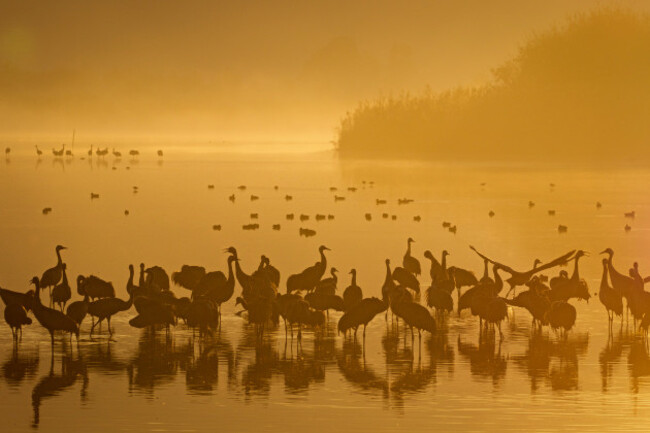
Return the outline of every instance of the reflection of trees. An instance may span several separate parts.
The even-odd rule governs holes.
[[[515,364],[529,376],[531,384],[531,392],[535,392],[539,387],[540,381],[548,381],[553,390],[578,390],[578,356],[585,354],[588,348],[589,339],[588,334],[580,334],[572,333],[568,339],[551,340],[547,334],[539,332],[534,332],[530,336],[527,351],[522,355],[514,357]]]
[[[494,333],[490,333],[486,336],[484,332],[480,332],[478,347],[472,343],[463,343],[459,334],[457,342],[458,350],[461,355],[469,360],[471,374],[474,376],[491,379],[495,388],[505,376],[507,368],[507,358],[501,354],[501,338],[497,348]]]
[[[66,389],[71,387],[77,380],[78,376],[82,376],[84,380],[81,392],[83,398],[88,384],[88,377],[85,364],[81,359],[73,360],[69,354],[63,354],[61,362],[61,374],[55,374],[54,369],[54,359],[52,358],[49,374],[40,379],[33,389],[32,394],[32,404],[34,415],[33,426],[38,427],[40,420],[40,408],[44,399],[56,396]]]
[[[2,369],[5,380],[10,387],[18,387],[25,379],[34,377],[38,371],[39,359],[38,351],[29,352],[19,351],[17,346],[14,345],[12,352],[3,365]]]

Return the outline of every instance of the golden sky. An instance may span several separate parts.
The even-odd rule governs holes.
[[[209,139],[328,140],[333,138],[339,119],[360,100],[404,91],[419,92],[429,86],[434,90],[487,81],[491,69],[514,55],[526,38],[564,20],[567,14],[604,4],[592,1],[568,0],[524,1],[520,0],[410,1],[314,1],[304,2],[282,1],[73,1],[41,2],[0,0],[0,117],[0,136],[22,138],[61,135],[66,138],[75,127],[80,137],[175,137]],[[634,9],[650,9],[650,5],[639,1],[604,2]]]

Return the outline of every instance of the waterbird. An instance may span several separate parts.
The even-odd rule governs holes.
[[[558,231],[558,233],[566,233],[568,231],[568,227],[565,225],[560,224],[557,229]]]
[[[42,156],[43,152],[39,149],[37,145],[35,145],[36,151],[38,157]]]
[[[95,193],[91,192],[90,195],[91,200],[96,199],[98,199],[100,197],[98,193]]]
[[[115,148],[113,148],[112,151],[113,156],[117,158],[121,158],[122,155],[121,152],[115,150]]]
[[[295,291],[312,291],[321,279],[327,267],[327,260],[324,252],[330,250],[330,249],[323,245],[319,246],[320,261],[316,263],[316,264],[305,269],[301,273],[290,275],[286,280],[287,293],[291,293]]]
[[[5,305],[16,304],[20,305],[27,311],[31,310],[33,301],[33,291],[29,291],[25,293],[14,291],[0,287],[0,297]]]
[[[53,152],[54,157],[61,157],[64,155],[65,149],[65,144],[63,144],[61,149],[60,150],[52,149],[52,154]]]
[[[62,277],[63,262],[61,256],[60,251],[67,248],[61,245],[56,245],[55,250],[57,257],[57,264],[53,267],[48,269],[43,273],[39,282],[41,288],[49,288],[50,290],[57,284],[58,284]]]
[[[332,295],[336,293],[338,280],[338,276],[335,274],[339,271],[333,266],[330,270],[331,277],[320,280],[316,285],[314,291],[318,293],[328,294]]]
[[[76,334],[77,340],[79,336],[79,329],[76,323],[70,318],[61,312],[57,310],[43,306],[40,299],[40,295],[41,287],[39,279],[36,276],[32,278],[31,282],[35,287],[33,310],[35,316],[38,322],[50,332],[52,349],[54,345],[54,331],[62,331]]]
[[[395,315],[402,319],[406,325],[411,328],[412,341],[414,337],[413,330],[414,327],[418,330],[420,345],[421,343],[421,331],[427,331],[433,334],[436,332],[436,327],[435,320],[428,311],[426,307],[414,302],[405,300],[391,302],[391,309]]]
[[[157,154],[159,157],[163,157],[163,150],[159,150],[158,149]]]
[[[406,269],[402,267],[397,267],[393,269],[392,278],[396,281],[401,285],[412,290],[417,293],[420,293],[420,284],[416,277]]]
[[[133,157],[139,156],[139,154],[140,154],[138,150],[133,149],[129,151],[129,155]]]
[[[512,268],[488,258],[479,252],[472,246],[469,247],[485,260],[487,260],[512,275],[506,280],[510,286],[510,289],[508,293],[513,290],[518,286],[523,285],[530,281],[534,275],[546,269],[565,264],[572,258],[575,253],[575,249],[545,264],[543,264],[530,270],[524,272],[516,271]]]
[[[381,300],[375,297],[362,299],[343,314],[339,320],[337,326],[338,333],[344,333],[353,328],[355,337],[358,329],[362,324],[364,326],[363,333],[364,342],[365,342],[366,330],[368,323],[373,320],[375,316],[387,310],[387,304]]]
[[[6,305],[4,312],[4,318],[6,322],[10,327],[12,334],[14,340],[17,341],[19,332],[22,336],[22,326],[26,325],[30,325],[32,323],[32,319],[27,316],[27,312],[21,304],[17,303],[12,303]]]
[[[345,309],[345,311],[349,311],[355,306],[363,299],[363,295],[362,290],[357,284],[357,272],[354,268],[349,272],[352,276],[350,285],[344,290],[343,294],[343,298]]]
[[[622,317],[623,309],[622,295],[620,291],[613,288],[609,285],[608,278],[608,259],[603,257],[602,261],[603,269],[598,296],[600,301],[606,308],[608,315],[608,320],[610,328],[611,329],[615,314]]]
[[[550,306],[550,308],[546,314],[546,319],[553,330],[559,329],[564,332],[564,336],[566,337],[566,333],[574,326],[577,316],[576,310],[574,306],[565,301],[555,301]]]
[[[636,214],[635,215],[635,211],[631,211],[629,212],[625,212],[624,215],[627,219],[628,218],[634,219]]]
[[[411,251],[411,244],[415,242],[410,236],[407,240],[407,249],[402,262],[404,268],[411,273],[417,277],[421,274],[421,267],[420,263],[418,259],[412,256]]]
[[[66,304],[71,298],[71,291],[66,272],[66,268],[67,266],[64,262],[62,265],[62,279],[61,283],[57,284],[52,290],[52,300],[54,304],[58,305],[59,309],[63,312]]]
[[[82,300],[73,302],[69,304],[66,310],[66,315],[72,319],[77,325],[80,329],[83,319],[87,316],[88,310],[89,298],[87,293]]]
[[[111,282],[108,282],[100,278],[93,275],[86,277],[82,275],[78,275],[76,282],[77,282],[77,293],[82,296],[88,295],[92,300],[101,298],[114,297],[115,295],[115,291]]]
[[[120,312],[129,310],[133,304],[134,298],[134,294],[132,290],[129,294],[129,299],[125,301],[116,297],[102,298],[88,304],[88,314],[97,319],[91,328],[90,335],[92,336],[94,328],[104,320],[106,320],[109,328],[109,335],[112,335],[111,322],[112,316]]]

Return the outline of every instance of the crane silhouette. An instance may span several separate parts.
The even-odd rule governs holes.
[[[317,293],[332,295],[336,294],[338,280],[338,276],[335,274],[339,271],[333,266],[330,271],[331,277],[323,279],[318,282],[314,290]]]
[[[337,328],[339,333],[346,333],[349,329],[354,329],[354,335],[356,339],[357,329],[362,325],[364,326],[363,333],[364,344],[365,344],[366,330],[368,323],[373,320],[375,316],[383,312],[387,309],[387,304],[383,301],[375,297],[363,299],[348,310],[339,320]]]
[[[442,259],[440,263],[428,249],[424,254],[425,257],[431,261],[430,274],[432,281],[439,281],[447,279],[446,258],[449,253],[446,249],[442,251]]]
[[[410,289],[417,293],[420,293],[420,286],[419,282],[415,276],[403,267],[397,267],[393,269],[392,279],[396,281],[401,285]]]
[[[568,331],[574,326],[576,320],[577,314],[576,310],[574,306],[565,301],[555,301],[550,305],[550,309],[546,314],[546,319],[553,330],[560,330],[561,334],[563,332],[565,339]]]
[[[310,291],[314,289],[324,274],[327,267],[327,260],[324,251],[331,250],[322,244],[319,248],[320,260],[316,264],[305,269],[300,273],[289,276],[286,283],[287,289],[287,293],[291,293],[295,291]]]
[[[61,312],[57,310],[43,306],[40,299],[40,293],[41,289],[38,277],[33,277],[31,282],[35,287],[33,310],[35,316],[38,322],[50,332],[52,349],[54,348],[54,331],[62,331],[75,334],[78,341],[79,335],[79,329],[76,323],[70,318]]]
[[[86,277],[80,274],[77,278],[77,292],[80,296],[84,296],[87,294],[91,300],[106,298],[115,297],[115,290],[111,282],[108,282],[100,278],[93,275]]]
[[[134,298],[134,293],[130,291],[129,298],[127,301],[114,297],[101,298],[88,304],[88,314],[97,319],[91,328],[90,335],[92,336],[95,327],[100,324],[103,320],[107,321],[109,333],[109,336],[112,336],[111,321],[112,316],[120,312],[129,310],[133,304]]]
[[[27,316],[27,312],[21,304],[16,303],[6,305],[4,312],[4,318],[6,322],[10,327],[14,341],[18,341],[19,332],[22,338],[22,326],[26,325],[30,325],[32,323],[32,319]]]
[[[413,327],[418,330],[420,345],[421,343],[421,333],[423,330],[434,334],[436,331],[436,325],[435,320],[424,306],[414,302],[406,300],[400,300],[396,302],[394,300],[391,304],[391,308],[394,314],[403,320],[406,325],[411,329],[412,341],[414,338]]]
[[[415,242],[410,236],[407,241],[407,249],[405,254],[403,258],[403,267],[411,273],[417,277],[421,274],[421,267],[420,263],[416,258],[411,255],[411,243]]]
[[[614,315],[618,315],[623,319],[622,315],[623,311],[623,305],[621,292],[611,287],[608,282],[608,269],[609,261],[606,257],[602,259],[603,271],[600,285],[599,294],[598,292],[599,299],[606,309],[608,314],[608,320],[610,331],[612,330]],[[621,327],[624,321],[621,320]]]
[[[18,292],[3,288],[0,287],[0,297],[5,305],[16,304],[20,304],[26,311],[30,311],[32,309],[33,299],[33,293],[32,289],[25,293]]]
[[[344,306],[346,312],[350,310],[363,299],[363,295],[362,290],[357,284],[357,272],[354,268],[349,272],[352,276],[351,284],[344,290],[343,295]]]
[[[52,304],[51,293],[51,289],[57,284],[61,281],[62,277],[63,264],[61,256],[60,251],[66,249],[66,247],[59,245],[55,246],[55,250],[57,257],[57,264],[53,267],[46,270],[42,275],[40,280],[40,284],[42,289],[49,288],[50,290],[50,305]]]
[[[54,304],[58,305],[59,309],[63,312],[66,304],[71,298],[71,289],[67,278],[66,269],[66,265],[64,262],[62,265],[62,279],[61,283],[57,284],[52,290],[52,300]]]
[[[485,260],[487,260],[512,275],[505,281],[510,285],[510,289],[506,295],[506,296],[518,286],[527,284],[535,274],[547,269],[553,268],[553,267],[565,264],[572,258],[575,253],[575,249],[545,264],[543,264],[530,270],[523,272],[516,271],[510,267],[497,262],[485,256],[479,252],[472,246],[469,247]]]

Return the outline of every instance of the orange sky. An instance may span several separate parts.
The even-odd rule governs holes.
[[[524,1],[518,0],[448,2],[336,1],[304,2],[273,1],[108,2],[64,1],[43,3],[0,1],[0,96],[0,136],[12,138],[67,137],[75,127],[79,138],[179,137],[222,140],[245,139],[331,139],[342,114],[363,99],[403,91],[440,90],[460,84],[482,83],[489,78],[490,69],[512,56],[527,37],[563,20],[567,14],[601,4],[577,0]],[[636,9],[650,9],[650,5],[637,1],[604,2]]]

